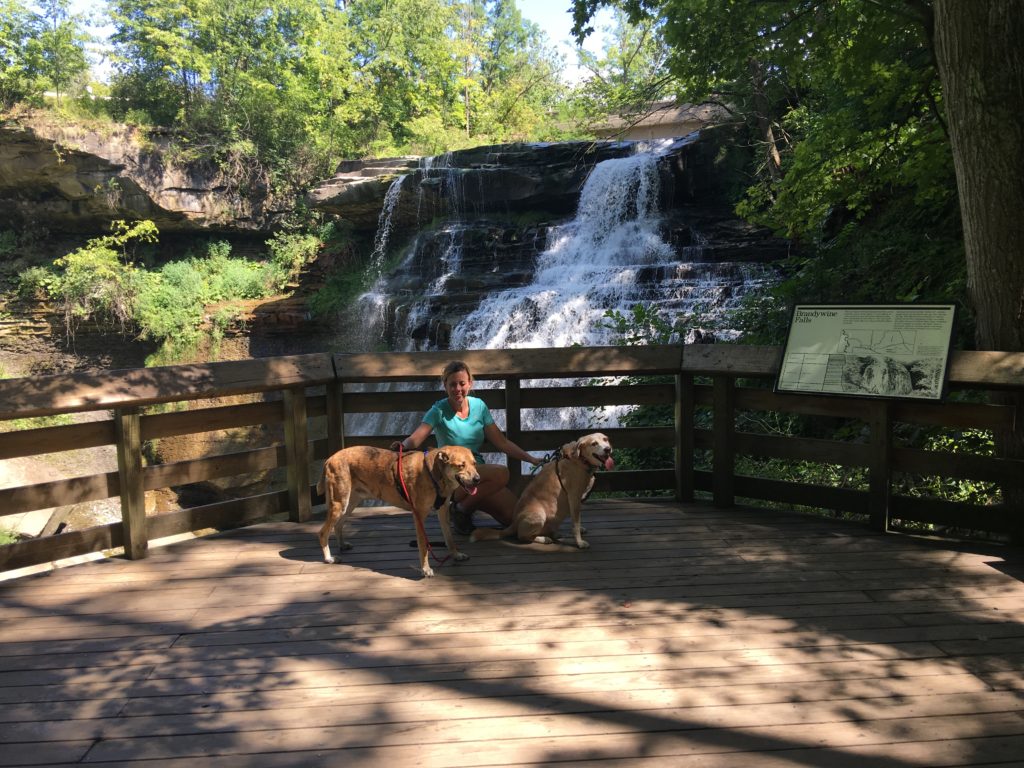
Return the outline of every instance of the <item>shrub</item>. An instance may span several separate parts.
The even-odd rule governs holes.
[[[26,300],[43,299],[57,295],[59,291],[60,277],[50,269],[39,266],[33,266],[19,273],[17,291],[19,297]]]
[[[310,234],[277,232],[266,244],[270,250],[273,263],[289,278],[295,274],[308,262],[315,258],[322,244],[318,235]]]

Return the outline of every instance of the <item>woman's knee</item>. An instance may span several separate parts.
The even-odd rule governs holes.
[[[504,487],[508,484],[510,477],[507,467],[501,465],[487,464],[478,466],[477,468],[483,482],[494,485],[498,487]]]

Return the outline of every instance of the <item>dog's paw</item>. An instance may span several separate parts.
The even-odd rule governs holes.
[[[556,540],[550,537],[541,535],[535,537],[534,540],[535,543],[548,544],[552,544],[556,543]]]
[[[590,547],[590,543],[582,539],[577,539],[577,545],[579,549],[586,549]]]
[[[333,564],[336,562],[334,557],[325,557],[324,560],[325,564]]]
[[[460,562],[470,559],[469,555],[461,551],[454,554],[454,560]]]
[[[424,578],[430,578],[434,576],[434,570],[428,565],[422,569],[422,574]]]

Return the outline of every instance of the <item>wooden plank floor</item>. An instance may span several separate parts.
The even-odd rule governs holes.
[[[361,509],[350,527],[356,548],[338,566],[321,563],[312,524],[270,523],[156,549],[146,561],[103,560],[0,584],[0,765],[277,766],[504,766],[573,765],[693,768],[1024,765],[1024,553],[1019,549],[880,536],[858,526],[787,514],[646,501],[591,501],[584,510],[591,550],[493,542],[465,545],[473,558],[424,581],[413,571],[412,520],[394,508]]]

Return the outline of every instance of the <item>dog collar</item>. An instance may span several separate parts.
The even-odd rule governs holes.
[[[434,476],[432,469],[427,464],[428,450],[424,450],[423,453],[425,467],[427,467],[427,473],[430,478],[435,489],[435,498],[433,507],[434,511],[439,510],[446,500],[442,493],[442,489]]]

